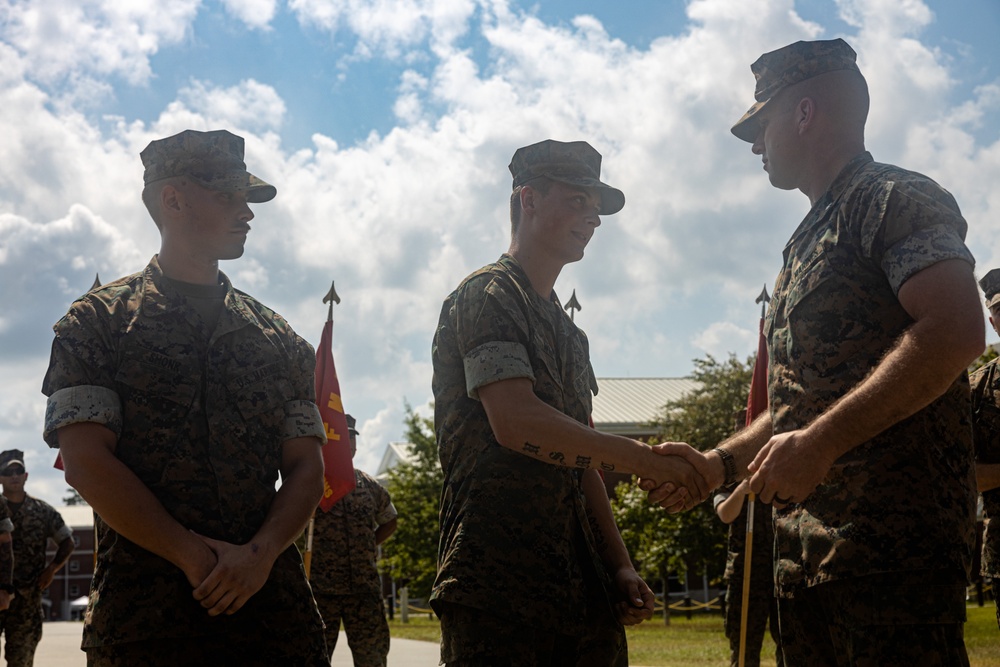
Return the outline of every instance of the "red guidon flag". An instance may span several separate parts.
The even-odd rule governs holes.
[[[762,316],[759,326],[759,333],[758,350],[753,372],[746,413],[746,426],[750,425],[755,417],[767,409],[768,403],[767,381],[768,367],[768,353],[766,340],[763,332],[764,320]]]
[[[328,439],[322,450],[324,462],[324,492],[319,505],[320,509],[327,511],[340,499],[355,488],[356,480],[353,466],[347,421],[340,394],[339,381],[336,372],[332,352],[332,320],[328,320],[325,324],[317,354],[315,381],[316,399]]]

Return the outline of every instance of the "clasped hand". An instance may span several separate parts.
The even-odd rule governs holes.
[[[670,512],[678,512],[693,507],[707,499],[714,487],[709,481],[711,477],[711,465],[702,453],[685,443],[668,442],[651,447],[649,461],[646,469],[640,477],[639,486],[648,492],[650,502],[659,504]]]
[[[211,617],[223,614],[231,615],[239,611],[248,600],[261,589],[268,579],[274,560],[253,542],[242,545],[237,545],[196,534],[209,550],[209,558],[204,559],[199,573],[188,573],[188,579],[193,587],[193,595],[208,612]]]

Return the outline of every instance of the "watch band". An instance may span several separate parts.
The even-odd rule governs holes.
[[[724,465],[724,486],[730,486],[736,482],[736,466],[734,458],[731,453],[720,448],[714,448],[713,451],[718,453]]]

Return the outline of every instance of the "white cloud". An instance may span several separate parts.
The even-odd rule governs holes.
[[[167,3],[156,0],[136,0],[129,2],[114,0],[28,0],[20,2],[7,2],[1,8],[0,37],[18,52],[31,79],[49,85],[74,84],[76,76],[89,81],[90,77],[111,76],[120,77],[132,84],[146,83],[152,74],[149,59],[163,45],[175,44],[183,39],[200,4],[199,0],[173,0]]]
[[[331,33],[344,29],[351,31],[359,40],[358,50],[361,55],[368,57],[375,53],[385,57],[395,58],[402,57],[412,48],[429,39],[433,49],[446,48],[467,32],[469,19],[475,11],[476,3],[472,0],[346,0],[342,2],[327,0],[289,0],[289,6],[303,24],[311,25]]]
[[[728,353],[734,350],[756,349],[756,344],[758,340],[758,333],[730,322],[716,322],[693,337],[692,342],[694,346],[717,359],[724,359]]]
[[[604,154],[604,178],[626,192],[626,209],[605,219],[581,263],[566,267],[556,289],[565,300],[574,288],[584,308],[575,319],[587,331],[599,376],[683,375],[696,355],[750,355],[756,348],[759,285],[776,277],[782,245],[809,205],[804,195],[771,189],[757,157],[727,130],[752,102],[753,79],[748,65],[763,52],[799,39],[830,38],[829,29],[800,19],[791,0],[694,0],[687,5],[689,23],[640,49],[612,36],[592,17],[551,26],[505,2],[329,2],[298,0],[289,4],[302,22],[333,34],[348,30],[378,58],[397,63],[396,127],[349,146],[317,133],[309,149],[288,151],[281,134],[296,112],[280,94],[281,82],[239,72],[234,85],[216,85],[204,77],[190,80],[148,119],[114,118],[98,123],[39,83],[85,71],[93,80],[99,105],[100,87],[150,65],[149,55],[184,38],[198,5],[165,20],[172,30],[153,28],[154,5],[132,5],[134,18],[110,20],[111,4],[66,3],[90,36],[115,24],[128,39],[107,36],[119,58],[70,63],[82,43],[71,37],[50,68],[41,60],[41,27],[20,36],[29,9],[40,16],[35,23],[63,24],[41,3],[20,3],[16,25],[0,29],[0,102],[0,266],[0,365],[10,386],[30,392],[0,399],[0,447],[40,447],[38,420],[45,403],[37,391],[47,360],[49,328],[99,270],[104,281],[139,269],[158,247],[156,231],[139,202],[142,169],[137,154],[151,140],[188,128],[228,127],[246,137],[248,168],[278,187],[276,200],[256,206],[245,258],[222,266],[234,281],[286,316],[301,334],[316,344],[328,308],[320,301],[334,278],[343,303],[335,307],[334,349],[346,405],[363,426],[358,465],[373,471],[386,441],[400,439],[404,399],[422,409],[430,399],[429,348],[441,301],[466,273],[497,257],[507,246],[508,163],[514,148],[547,137],[588,140]],[[970,223],[970,243],[981,261],[1000,261],[993,248],[1000,225],[1000,141],[976,139],[1000,107],[1000,80],[983,85],[970,99],[952,100],[955,76],[947,56],[920,41],[926,22],[917,3],[882,2],[844,6],[855,31],[844,36],[857,48],[874,96],[868,138],[877,158],[929,173],[956,194]],[[487,50],[486,57],[462,43],[465,36]],[[149,68],[136,81],[156,81]]]
[[[221,0],[228,12],[240,20],[250,28],[264,30],[269,29],[269,25],[276,12],[276,0]]]
[[[253,80],[246,80],[235,86],[227,88],[217,88],[208,83],[196,80],[179,92],[181,103],[189,110],[206,119],[208,123],[234,127],[257,133],[280,129],[286,110],[285,104],[272,86],[263,84]]]

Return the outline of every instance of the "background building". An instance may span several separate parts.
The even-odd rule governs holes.
[[[68,620],[81,617],[85,609],[94,570],[94,521],[92,507],[85,505],[55,507],[65,522],[73,531],[74,551],[64,567],[55,576],[50,586],[43,594],[43,606],[46,620]],[[51,559],[55,554],[55,545],[49,540],[46,558]]]

